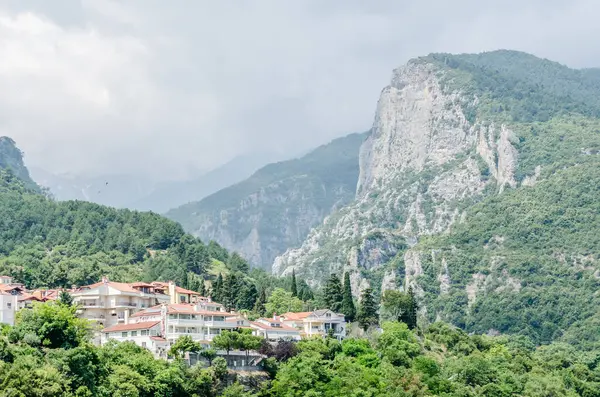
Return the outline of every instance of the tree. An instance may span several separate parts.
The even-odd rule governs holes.
[[[204,358],[208,361],[210,367],[211,365],[212,367],[212,363],[215,358],[216,358],[217,354],[216,350],[212,348],[208,348],[200,351],[200,356]]]
[[[38,337],[42,345],[49,348],[63,348],[67,349],[76,347],[88,340],[91,331],[91,327],[88,320],[77,318],[76,313],[77,308],[74,306],[69,306],[56,302],[48,302],[44,303],[34,303],[32,309],[23,309],[17,312],[16,325],[11,331],[10,335],[12,340],[22,340],[28,335],[32,334]]]
[[[291,293],[281,288],[275,288],[272,293],[269,297],[265,307],[267,316],[270,316],[276,313],[282,314],[288,312],[298,312],[302,310],[303,306],[303,302],[299,299],[297,297],[293,297]]]
[[[248,273],[249,269],[249,265],[247,261],[243,258],[236,252],[233,252],[229,258],[227,262],[228,267],[232,272],[237,272]]]
[[[385,290],[382,296],[382,315],[390,320],[399,321],[407,323],[408,314],[410,310],[410,296],[407,294],[399,291],[391,290]]]
[[[237,310],[252,310],[258,298],[258,293],[255,285],[251,282],[245,282],[243,287],[241,288],[238,299]]]
[[[248,363],[249,351],[253,350],[255,351],[260,349],[263,338],[256,336],[252,334],[252,330],[248,329],[240,329],[239,343],[238,347],[246,352],[246,366]]]
[[[221,294],[221,303],[226,307],[224,308],[228,311],[236,309],[239,296],[239,288],[236,275],[231,273],[227,278],[224,279]]]
[[[331,274],[330,278],[326,282],[324,293],[324,297],[327,308],[335,312],[339,312],[341,308],[343,298],[342,295],[342,286],[339,278],[335,274]]]
[[[293,297],[298,297],[298,291],[296,282],[295,269],[293,269],[291,279],[291,292]]]
[[[416,297],[413,289],[411,285],[408,290],[409,304],[407,316],[405,321],[410,330],[417,328],[418,306]]]
[[[266,303],[267,301],[265,288],[262,288],[254,306],[254,311],[260,316],[264,316],[266,311]]]
[[[361,303],[360,308],[357,315],[357,319],[360,325],[365,331],[372,325],[378,324],[377,305],[374,298],[372,288],[366,288],[361,295]]]
[[[207,295],[207,293],[204,278],[202,277],[199,278],[199,283],[197,292],[203,297]]]
[[[216,335],[213,339],[213,346],[220,349],[225,350],[228,358],[231,350],[238,348],[240,344],[240,333],[235,331],[223,330],[220,335]]]
[[[222,297],[223,281],[223,277],[221,273],[220,272],[215,283],[212,289],[212,296],[211,296],[214,301],[221,303]]]
[[[171,347],[169,351],[169,354],[174,357],[179,359],[183,357],[186,352],[198,352],[202,350],[202,348],[200,344],[192,340],[191,336],[185,335],[179,337],[176,341]]]
[[[302,300],[306,302],[314,299],[314,295],[310,287],[302,278],[298,284],[299,285],[298,290],[298,297]]]
[[[59,294],[58,301],[62,304],[68,306],[69,306],[73,305],[74,301],[73,297],[65,290],[62,290]]]
[[[351,288],[350,277],[347,271],[344,276],[343,293],[342,303],[341,307],[341,311],[344,315],[347,322],[353,322],[356,316],[356,309],[354,304],[352,292]]]

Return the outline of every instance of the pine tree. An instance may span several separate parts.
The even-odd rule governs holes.
[[[331,274],[330,278],[328,279],[325,287],[324,296],[325,303],[327,308],[335,312],[340,311],[342,303],[342,286],[339,278],[335,274]]]
[[[267,300],[266,297],[266,292],[264,288],[262,288],[254,306],[254,312],[255,312],[260,316],[264,316],[266,311],[265,306]]]
[[[357,319],[361,327],[366,331],[369,327],[369,326],[378,324],[377,304],[374,298],[372,288],[366,288],[361,295],[361,303],[360,308],[358,312]]]
[[[215,283],[212,289],[212,294],[211,296],[213,300],[217,302],[221,302],[222,298],[223,281],[223,277],[221,273],[220,272]]]
[[[415,329],[417,326],[417,320],[418,304],[412,286],[410,286],[408,291],[409,301],[409,306],[406,321],[407,326],[411,329]]]
[[[293,270],[291,278],[291,292],[293,297],[297,297],[298,295],[298,291],[296,281],[295,270]]]
[[[72,306],[74,301],[73,297],[66,291],[64,290],[59,293],[58,301],[62,304],[69,306]]]
[[[344,276],[343,293],[341,308],[341,312],[345,315],[346,322],[353,322],[356,316],[356,309],[354,304],[353,299],[350,281],[350,277],[347,271]]]

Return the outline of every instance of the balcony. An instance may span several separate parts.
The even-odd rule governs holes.
[[[118,301],[116,302],[112,302],[114,308],[121,308],[123,307],[128,308],[137,308],[138,306],[138,304],[136,303],[124,301]]]
[[[81,308],[85,309],[100,308],[104,308],[104,302],[90,301],[78,301],[80,302],[76,302]]]

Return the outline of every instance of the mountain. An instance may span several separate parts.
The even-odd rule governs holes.
[[[200,277],[210,277],[209,273],[214,263],[229,262],[230,254],[215,243],[205,244],[183,231],[179,224],[153,213],[112,208],[84,201],[55,201],[41,193],[41,189],[31,180],[22,160],[22,155],[10,138],[1,138],[0,146],[0,273],[10,275],[30,288],[43,287],[69,287],[73,284],[80,285],[96,282],[105,274],[115,281],[172,280],[183,286],[196,285]],[[231,255],[240,268],[244,259]]]
[[[27,168],[25,166],[23,160],[23,153],[18,149],[14,140],[8,137],[0,137],[0,168],[2,169],[9,170],[21,180],[28,188],[36,191],[40,191],[39,187],[32,179]]]
[[[300,158],[267,165],[245,180],[211,195],[198,202],[190,203],[168,212],[166,216],[182,224],[185,229],[205,241],[214,240],[230,250],[238,252],[256,266],[269,268],[274,258],[290,247],[301,243],[312,227],[317,225],[336,208],[349,203],[354,197],[358,175],[358,149],[367,135],[355,133],[335,140],[314,150]]]
[[[262,166],[276,160],[279,156],[273,153],[253,153],[238,156],[224,164],[198,177],[183,181],[165,182],[158,185],[147,195],[131,202],[127,207],[142,210],[151,210],[158,213],[163,213],[174,208],[193,201],[197,201],[211,194],[245,179]]]
[[[598,320],[600,276],[599,249],[600,204],[600,75],[596,69],[577,70],[524,53],[504,50],[480,54],[435,54],[412,60],[393,72],[391,83],[382,90],[370,135],[360,149],[360,172],[355,199],[314,228],[300,247],[291,249],[274,260],[273,273],[284,276],[294,273],[314,286],[319,285],[332,273],[350,272],[355,294],[369,284],[378,290],[415,288],[421,302],[421,315],[431,321],[442,319],[476,332],[507,332],[527,334],[537,342],[548,341],[570,333],[581,322]]]

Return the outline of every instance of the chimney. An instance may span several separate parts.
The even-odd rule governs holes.
[[[277,320],[277,316],[275,312],[274,312],[273,316],[273,320],[277,321],[275,320]]]
[[[168,294],[170,297],[170,303],[173,304],[178,303],[177,301],[176,290],[176,286],[174,282],[173,281],[169,281],[168,284]]]
[[[102,277],[102,283],[107,284],[109,281],[108,276],[104,275]]]

